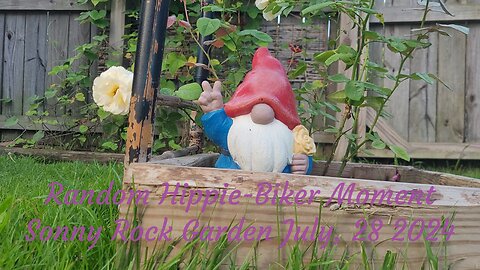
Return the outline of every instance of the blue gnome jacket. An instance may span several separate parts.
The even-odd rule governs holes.
[[[232,169],[240,169],[239,165],[235,162],[229,152],[227,140],[228,134],[233,122],[232,118],[228,117],[225,112],[223,108],[218,110],[217,110],[204,114],[201,119],[205,132],[208,138],[221,148],[221,152],[220,156],[215,165],[215,167],[219,168]],[[309,155],[309,163],[307,171],[307,175],[311,173],[313,166],[313,158]],[[287,165],[283,171],[283,173],[291,173],[291,166]]]

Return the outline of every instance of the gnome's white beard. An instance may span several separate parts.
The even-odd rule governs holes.
[[[284,124],[280,121],[276,119],[271,123],[266,125],[257,124],[252,121],[250,114],[234,117],[233,122],[228,134],[228,148],[233,159],[240,167],[243,170],[262,172],[282,172],[287,165],[291,160],[293,153],[293,135],[291,130]]]

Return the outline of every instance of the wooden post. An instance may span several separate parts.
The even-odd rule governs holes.
[[[163,55],[169,4],[170,0],[143,0],[140,21],[140,29],[137,48],[132,96],[130,104],[129,123],[127,134],[127,140],[125,160],[126,165],[135,162],[147,162],[151,157],[151,149],[153,142],[153,127],[156,97],[156,93],[158,89]]]
[[[358,37],[358,29],[351,20],[346,14],[342,13],[340,16],[339,31],[339,43],[349,46],[355,47]],[[339,142],[337,148],[335,149],[334,160],[341,160],[345,154],[347,150],[348,144],[348,139],[343,135]],[[352,75],[353,69],[345,70],[346,66],[344,62],[338,61],[337,68],[338,72],[342,72],[349,79]],[[345,130],[352,128],[352,121],[350,117],[346,123],[344,129]],[[342,108],[342,111],[336,114],[337,120],[341,120],[345,112],[345,108]],[[339,91],[343,90],[345,87],[345,83],[339,83],[336,90]],[[340,123],[341,122],[337,122],[337,128]]]
[[[109,45],[114,49],[114,53],[112,53],[109,57],[110,60],[118,62],[120,64],[122,63],[123,55],[123,38],[125,26],[125,16],[126,0],[113,0],[111,4],[110,22]]]

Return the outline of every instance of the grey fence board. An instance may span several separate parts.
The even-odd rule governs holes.
[[[25,41],[25,13],[14,13],[12,14],[7,14],[5,20],[4,56],[3,81],[3,98],[7,98],[13,100],[3,106],[2,114],[7,114],[22,115],[23,111],[22,101],[23,99],[23,79],[24,63]]]
[[[45,14],[36,13],[38,14],[33,14],[26,17],[26,36],[24,82],[24,88],[23,107],[24,113],[30,109],[31,99],[32,96],[43,96],[45,92],[45,86],[47,70],[47,48],[46,44],[47,34],[47,18]]]
[[[467,38],[467,55],[472,57],[466,57],[466,100],[465,98],[466,106],[466,126],[466,142],[480,142],[480,65],[480,60],[478,56],[480,53],[480,24],[467,25],[471,27],[469,36]]]

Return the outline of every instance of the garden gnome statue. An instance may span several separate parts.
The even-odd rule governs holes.
[[[204,112],[202,121],[206,135],[221,148],[221,154],[216,164],[216,168],[238,169],[261,172],[279,172],[301,174],[310,174],[312,167],[312,156],[315,151],[315,145],[307,130],[301,125],[296,106],[296,100],[285,71],[280,62],[270,54],[267,48],[262,47],[257,50],[253,58],[252,69],[245,77],[243,81],[238,87],[229,102],[224,105],[221,90],[221,81],[214,82],[213,88],[206,80],[202,84],[203,91],[198,102]]]

